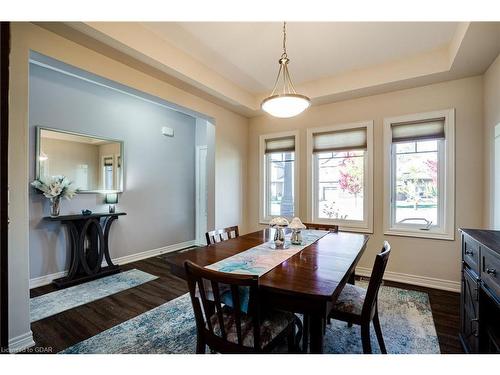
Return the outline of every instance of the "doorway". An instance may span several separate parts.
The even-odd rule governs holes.
[[[202,146],[196,146],[196,155],[195,159],[196,161],[196,199],[196,222],[195,226],[196,238],[196,244],[200,246],[205,245],[205,233],[207,232],[208,224],[208,190],[207,167],[208,146],[204,145]]]

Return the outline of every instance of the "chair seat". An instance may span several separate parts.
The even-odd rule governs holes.
[[[294,323],[295,315],[291,313],[278,311],[269,311],[262,313],[260,320],[261,324],[260,329],[260,343],[261,349],[265,347],[270,343],[290,325]],[[238,344],[236,325],[232,309],[225,305],[222,310],[225,330],[227,336],[227,340],[233,343]],[[252,318],[248,314],[241,313],[241,327],[243,346],[254,348],[254,339]],[[210,318],[215,334],[222,337],[216,313]]]
[[[346,284],[335,303],[334,302],[333,310],[345,313],[356,315],[361,315],[362,310],[364,301],[366,296],[366,289],[360,287],[355,285]]]

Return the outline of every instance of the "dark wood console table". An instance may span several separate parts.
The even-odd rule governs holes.
[[[109,254],[109,247],[108,242],[110,229],[112,222],[122,215],[127,215],[121,211],[116,213],[93,213],[89,215],[75,214],[77,215],[63,215],[56,217],[46,217],[45,220],[58,221],[66,225],[68,231],[70,247],[69,249],[70,259],[70,266],[67,276],[54,280],[53,283],[56,287],[61,288],[67,287],[120,272],[121,270],[118,265],[114,265]],[[103,258],[106,260],[107,266],[102,267]]]
[[[475,229],[461,229],[462,259],[461,321],[460,338],[465,351],[469,353],[500,353],[500,231]]]

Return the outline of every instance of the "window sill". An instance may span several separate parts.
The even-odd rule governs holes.
[[[394,228],[385,231],[384,234],[387,235],[397,236],[410,237],[428,239],[432,239],[445,240],[454,241],[455,239],[454,233],[451,234],[447,233],[430,232],[420,231],[419,232]]]
[[[337,225],[340,231],[350,232],[361,233],[373,234],[373,228],[370,223],[358,221],[341,220],[331,219],[332,220],[324,219],[319,219],[317,218],[310,221],[306,219],[306,222],[318,224],[331,225]]]

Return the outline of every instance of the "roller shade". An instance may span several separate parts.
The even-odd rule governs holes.
[[[433,119],[414,122],[404,122],[391,124],[392,136],[392,142],[405,142],[422,140],[441,139],[445,138],[445,133],[444,129],[445,125],[445,118],[436,118],[438,119]]]
[[[113,158],[111,157],[105,157],[104,160],[104,166],[113,166]]]
[[[265,153],[290,152],[295,152],[295,139],[294,135],[289,137],[285,137],[272,139],[267,139],[265,145]]]
[[[333,152],[346,151],[356,149],[367,149],[367,133],[366,128],[357,128],[355,129],[350,129],[338,131],[318,133],[313,134],[313,153],[328,152]]]

